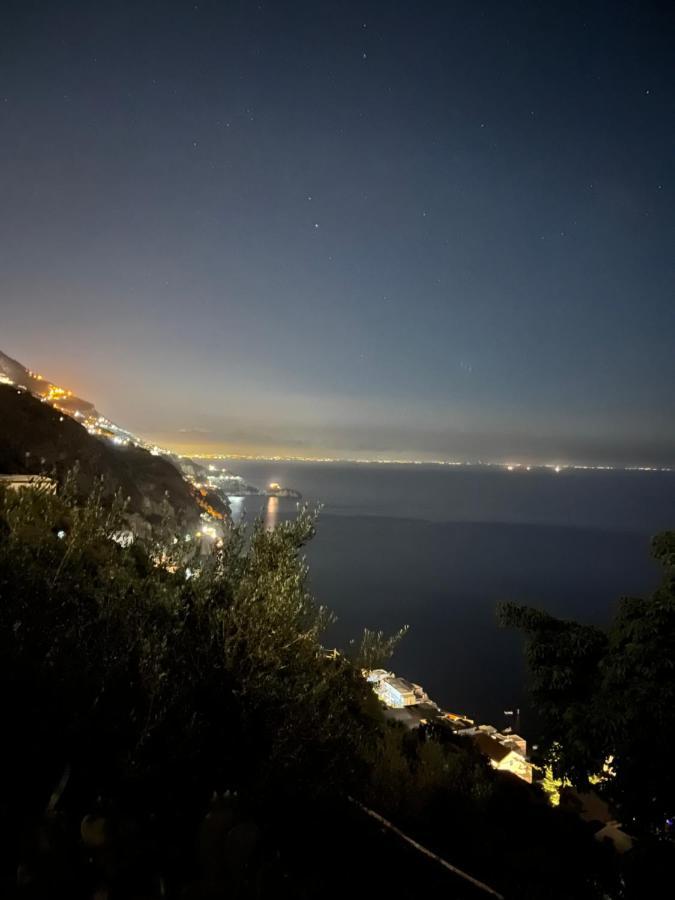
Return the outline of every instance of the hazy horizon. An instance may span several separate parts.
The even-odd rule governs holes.
[[[426,427],[371,425],[321,427],[318,440],[314,423],[286,422],[267,435],[256,424],[255,419],[243,420],[232,398],[227,398],[234,408],[230,418],[193,414],[201,421],[208,421],[211,427],[182,427],[172,430],[152,428],[162,416],[161,395],[152,396],[147,392],[147,413],[139,409],[136,396],[133,416],[128,417],[125,399],[109,384],[104,384],[94,367],[91,391],[81,376],[77,381],[68,376],[68,366],[55,366],[63,378],[32,359],[28,362],[11,351],[8,356],[95,405],[103,415],[146,440],[179,454],[199,457],[218,456],[267,459],[290,458],[319,461],[373,461],[445,463],[472,463],[537,465],[640,466],[671,467],[675,462],[675,443],[618,439],[614,442],[589,435],[575,438],[568,435],[486,434],[478,432],[444,432]],[[379,444],[372,441],[375,435],[380,438]]]

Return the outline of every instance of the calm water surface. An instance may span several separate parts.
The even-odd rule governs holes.
[[[495,603],[507,599],[536,605],[558,615],[601,624],[608,621],[620,595],[649,593],[658,581],[659,569],[649,558],[649,538],[659,530],[675,527],[675,473],[513,471],[422,466],[249,462],[235,462],[229,467],[259,487],[274,481],[301,491],[306,502],[323,504],[317,536],[307,550],[313,589],[319,601],[327,605],[340,617],[327,642],[343,645],[365,626],[392,630],[407,623],[411,630],[391,663],[396,672],[423,684],[432,697],[446,707],[498,725],[504,724],[503,710],[526,705],[520,637],[496,627]],[[245,499],[239,511],[251,517],[262,510],[272,522],[295,514],[295,501]]]

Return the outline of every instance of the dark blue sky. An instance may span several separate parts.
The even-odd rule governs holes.
[[[121,423],[174,447],[328,456],[519,459],[547,461],[675,463],[675,7],[671,2],[290,2],[5,2],[0,6],[0,349],[80,392]]]

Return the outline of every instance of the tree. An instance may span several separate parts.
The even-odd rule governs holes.
[[[368,686],[345,657],[327,658],[320,641],[331,618],[327,610],[317,605],[306,588],[307,569],[298,552],[314,532],[314,517],[306,511],[270,532],[257,522],[250,537],[236,527],[222,546],[204,557],[176,536],[168,544],[137,541],[128,549],[111,540],[121,528],[122,503],[105,508],[96,490],[82,507],[67,488],[60,497],[35,490],[0,498],[0,633],[3,677],[15,684],[15,697],[29,690],[31,701],[14,710],[17,748],[28,719],[36,743],[45,742],[66,763],[76,759],[85,772],[105,760],[105,769],[120,779],[158,771],[158,759],[175,774],[199,758],[201,778],[211,789],[230,786],[232,781],[263,785],[272,772],[281,785],[292,768],[305,785],[329,787],[335,766],[358,756],[358,746],[373,733],[377,709]]]
[[[656,833],[663,832],[667,819],[675,814],[675,774],[672,767],[672,743],[675,738],[675,531],[657,535],[652,544],[653,556],[663,564],[664,572],[660,586],[649,599],[624,598],[612,623],[607,630],[560,620],[534,609],[512,604],[501,605],[499,613],[502,625],[519,628],[526,636],[526,650],[534,706],[542,721],[542,741],[555,774],[582,788],[609,763],[612,774],[602,788],[625,822]]]

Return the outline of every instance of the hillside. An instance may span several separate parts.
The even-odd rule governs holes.
[[[160,520],[164,498],[168,500],[181,523],[195,526],[199,520],[200,509],[192,489],[173,465],[166,460],[132,444],[118,446],[107,440],[91,435],[79,422],[26,392],[0,383],[0,473],[51,473],[53,469],[60,481],[75,463],[79,464],[78,488],[85,494],[89,491],[97,477],[103,477],[106,497],[120,489],[129,500],[129,510],[152,524]]]
[[[39,374],[31,371],[27,367],[0,351],[0,381],[10,382],[17,386],[29,391],[34,395],[47,400],[52,404],[71,415],[77,414],[83,418],[97,418],[99,414],[93,403],[73,395],[71,391],[64,389],[45,379]]]

